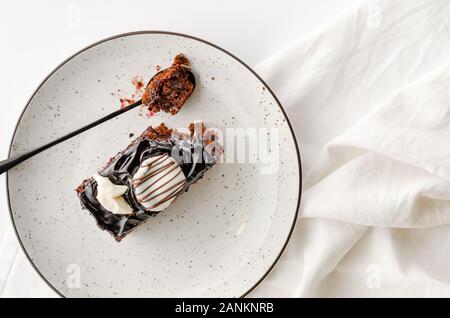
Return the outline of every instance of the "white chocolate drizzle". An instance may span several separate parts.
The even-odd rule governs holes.
[[[177,162],[167,154],[162,154],[144,160],[135,174],[132,181],[137,201],[149,211],[160,211],[168,207],[175,199],[177,195],[183,188],[186,183],[186,179],[183,172]]]

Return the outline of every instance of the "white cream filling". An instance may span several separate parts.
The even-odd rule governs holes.
[[[112,183],[109,179],[98,174],[94,174],[93,177],[97,184],[97,194],[96,198],[103,207],[107,210],[115,214],[126,215],[132,214],[133,210],[125,200],[123,196],[129,187],[122,185],[116,185]]]

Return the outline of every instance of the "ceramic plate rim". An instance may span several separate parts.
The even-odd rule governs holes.
[[[295,147],[297,158],[299,177],[299,187],[297,204],[291,227],[284,243],[274,261],[256,283],[245,292],[240,298],[247,296],[251,292],[266,278],[278,262],[286,248],[291,237],[297,221],[302,193],[302,170],[300,153],[298,143],[294,131],[287,115],[282,105],[274,93],[268,85],[250,66],[228,51],[210,42],[194,36],[176,32],[156,30],[142,30],[117,34],[97,41],[83,48],[70,56],[58,65],[45,77],[32,94],[26,103],[16,123],[9,147],[8,158],[11,157],[13,142],[23,116],[34,97],[39,90],[48,80],[51,76],[67,63],[74,58],[85,51],[105,42],[124,37],[143,34],[156,34],[178,36],[201,42],[221,51],[234,59],[251,72],[264,86],[272,96],[276,102],[284,117],[291,133]],[[36,272],[47,285],[58,295],[63,298],[66,298],[60,291],[49,282],[33,262],[26,250],[19,235],[14,219],[11,204],[9,185],[9,174],[7,171],[6,176],[6,185],[7,203],[12,224],[20,246],[26,257]]]

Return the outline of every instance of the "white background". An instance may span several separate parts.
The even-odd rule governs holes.
[[[360,0],[283,0],[261,0],[257,1],[243,0],[214,1],[210,0],[192,1],[140,1],[96,0],[72,1],[40,0],[16,1],[3,1],[0,10],[0,35],[1,39],[0,62],[0,88],[1,104],[0,127],[0,158],[6,158],[10,141],[17,119],[31,94],[47,74],[66,58],[91,43],[119,33],[141,30],[164,30],[190,34],[212,42],[231,52],[251,66],[275,53],[292,42],[302,38],[349,10]],[[4,176],[0,176],[0,232],[4,232],[10,226],[6,197]]]

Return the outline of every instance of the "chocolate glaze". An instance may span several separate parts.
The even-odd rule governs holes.
[[[196,138],[181,139],[175,138],[167,138],[167,140],[150,140],[145,132],[141,136],[136,139],[129,147],[112,158],[104,168],[99,172],[101,176],[108,177],[113,184],[122,185],[126,185],[128,189],[124,196],[128,204],[136,211],[131,215],[122,215],[114,214],[102,207],[96,198],[97,185],[96,181],[92,178],[85,180],[81,186],[77,189],[82,206],[89,211],[95,217],[100,228],[110,232],[118,242],[138,225],[150,217],[155,215],[160,212],[152,211],[146,211],[136,198],[133,190],[132,177],[136,172],[142,161],[154,156],[166,153],[176,160],[186,178],[186,183],[179,195],[188,190],[189,186],[201,178],[206,170],[207,170],[216,163],[214,153],[209,153],[203,146],[202,139]]]

